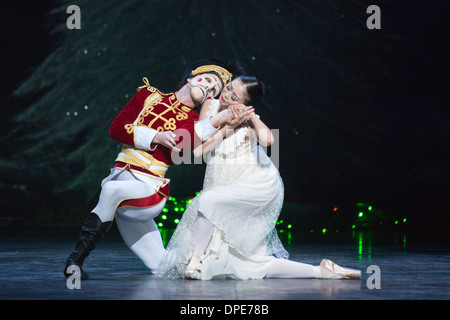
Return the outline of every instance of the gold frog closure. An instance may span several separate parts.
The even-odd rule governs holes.
[[[176,93],[172,93],[166,94],[161,92],[157,89],[150,86],[147,78],[143,79],[145,85],[138,88],[138,89],[142,89],[146,88],[153,93],[144,100],[144,106],[136,121],[133,125],[129,124],[125,125],[125,128],[129,134],[134,133],[134,126],[145,126],[161,132],[168,131],[168,130],[172,131],[177,129],[177,122],[185,120],[189,118],[189,113],[193,108],[182,104],[178,99]]]

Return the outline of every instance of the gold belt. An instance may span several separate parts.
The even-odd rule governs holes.
[[[119,161],[140,167],[150,171],[155,174],[161,177],[164,177],[169,166],[165,163],[161,161],[155,159],[153,156],[142,150],[130,147],[124,147],[121,151],[115,161]]]

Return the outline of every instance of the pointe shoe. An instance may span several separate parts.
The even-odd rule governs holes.
[[[353,269],[347,268],[342,267],[327,259],[323,259],[320,264],[321,267],[328,270],[333,273],[338,275],[346,279],[359,279],[361,276],[361,271]]]
[[[194,259],[193,257],[187,266],[185,270],[185,275],[187,279],[199,280],[201,275],[201,272],[199,268],[201,263],[202,262],[198,259]]]

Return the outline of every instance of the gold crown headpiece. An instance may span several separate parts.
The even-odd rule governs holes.
[[[205,65],[197,68],[190,73],[195,76],[196,75],[213,71],[219,75],[222,81],[224,86],[228,83],[231,82],[232,74],[232,73],[221,67],[216,65]]]

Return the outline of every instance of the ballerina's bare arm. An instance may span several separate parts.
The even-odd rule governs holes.
[[[269,146],[273,144],[274,142],[274,136],[271,130],[255,113],[256,112],[251,112],[249,116],[251,122],[256,132],[259,143],[264,146]]]

